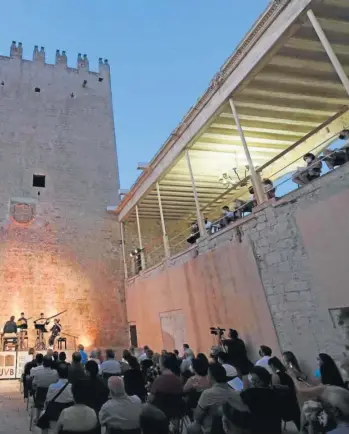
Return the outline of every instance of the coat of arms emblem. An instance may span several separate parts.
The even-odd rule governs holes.
[[[33,220],[34,216],[34,208],[31,204],[21,203],[14,203],[12,207],[12,216],[14,220],[18,223],[24,224],[28,223]]]

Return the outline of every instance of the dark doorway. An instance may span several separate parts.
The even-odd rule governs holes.
[[[138,346],[137,331],[136,325],[130,325],[130,338],[131,346],[135,348],[139,347]]]

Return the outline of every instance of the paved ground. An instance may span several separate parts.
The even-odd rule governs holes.
[[[29,414],[26,410],[26,405],[20,392],[18,380],[0,380],[0,434],[29,434]],[[36,434],[40,433],[40,430],[35,429],[32,433]]]

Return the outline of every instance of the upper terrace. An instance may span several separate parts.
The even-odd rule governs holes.
[[[266,200],[260,178],[269,178],[277,185],[285,184],[296,167],[304,165],[301,156],[310,151],[318,155],[334,142],[341,130],[349,125],[348,107],[349,83],[349,48],[347,44],[349,29],[349,4],[344,0],[281,0],[272,2],[267,9],[211,82],[208,90],[191,109],[115,210],[121,223],[136,221],[138,228],[138,241],[128,248],[147,248],[147,254],[142,256],[143,267],[152,265],[182,248],[188,235],[188,225],[194,220],[198,221],[201,236],[207,236],[204,226],[203,215],[213,221],[219,217],[222,205],[229,205],[237,198],[248,199],[248,187],[252,182],[259,204]],[[159,222],[163,237],[158,245],[146,246],[142,223],[147,219]],[[150,254],[156,249],[157,255]]]

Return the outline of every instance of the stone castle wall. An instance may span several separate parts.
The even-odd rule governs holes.
[[[44,50],[34,49],[34,61],[23,60],[21,46],[13,43],[10,57],[0,57],[0,158],[1,165],[0,198],[0,293],[1,300],[0,325],[12,314],[17,318],[22,310],[34,319],[42,312],[49,316],[66,309],[66,313],[60,317],[65,331],[78,337],[77,341],[89,346],[121,346],[127,342],[120,237],[115,217],[107,214],[106,207],[117,204],[118,178],[110,81],[109,65],[100,61],[99,73],[88,71],[88,58],[79,56],[77,68],[67,68],[65,54],[56,53],[56,65],[44,64]],[[33,219],[27,224],[15,222],[15,204],[30,204],[34,212]],[[46,175],[46,188],[33,187],[33,174]]]

